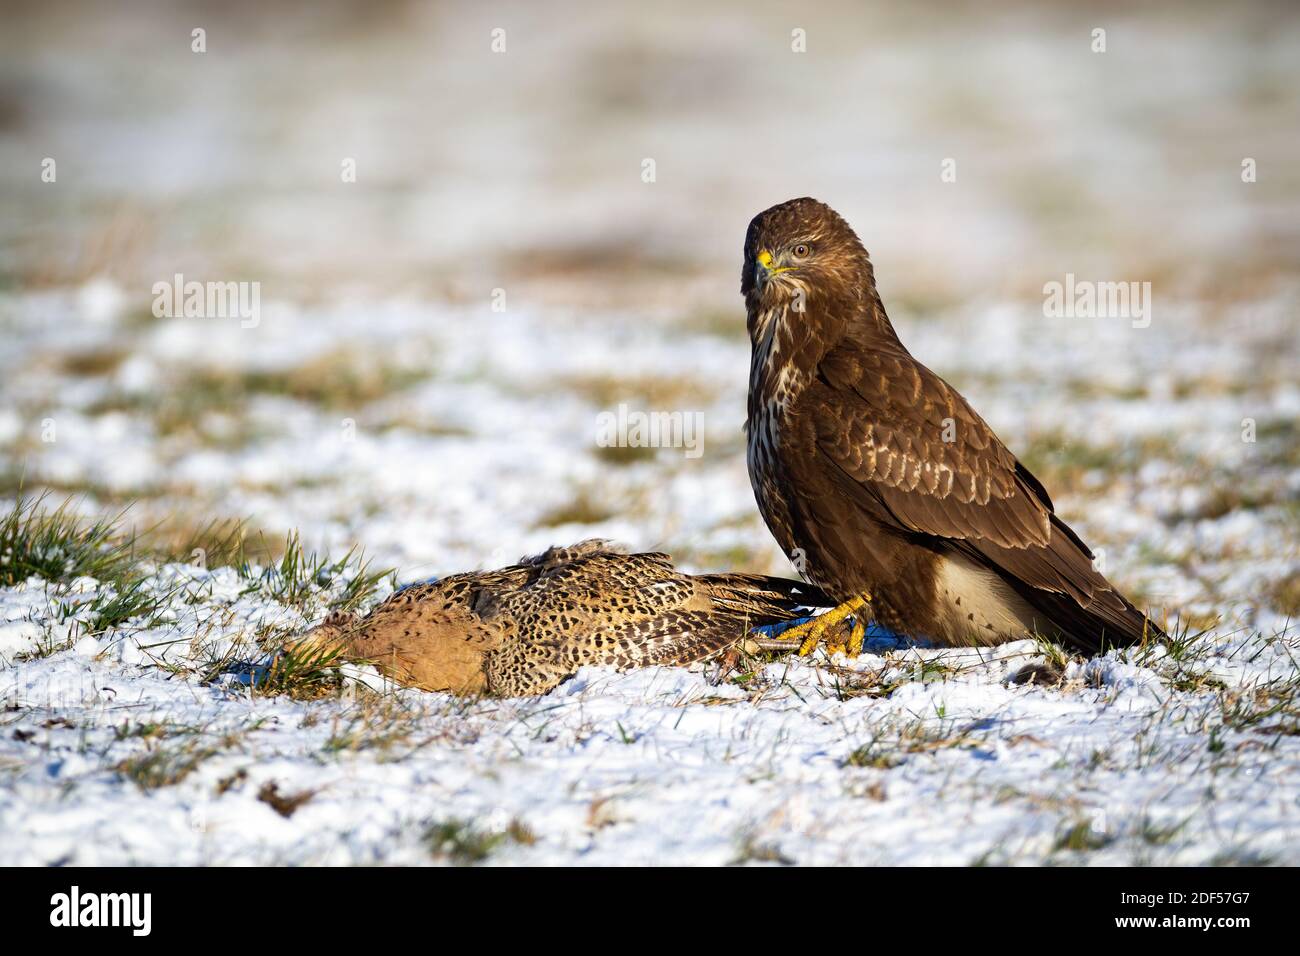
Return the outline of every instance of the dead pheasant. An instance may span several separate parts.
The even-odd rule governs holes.
[[[803,608],[827,606],[827,598],[808,584],[760,575],[738,573],[690,575],[677,571],[663,553],[626,554],[597,539],[555,548],[501,570],[465,573],[401,589],[363,618],[336,614],[289,645],[297,650],[338,651],[344,658],[368,660],[397,682],[426,689],[517,696],[547,693],[585,664],[623,669],[651,665],[683,665],[702,660],[740,643],[752,628],[787,621]]]

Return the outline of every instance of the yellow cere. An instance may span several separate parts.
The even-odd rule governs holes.
[[[793,266],[774,267],[774,261],[770,252],[766,250],[761,250],[757,256],[757,261],[762,267],[768,275],[773,276],[794,269]]]

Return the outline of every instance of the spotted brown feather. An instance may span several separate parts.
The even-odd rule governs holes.
[[[667,555],[658,553],[628,554],[592,539],[567,548],[554,548],[501,570],[454,575],[399,591],[364,618],[333,617],[295,642],[298,646],[339,647],[346,657],[369,660],[395,680],[421,688],[518,696],[546,693],[583,666],[631,667],[688,664],[708,657],[741,641],[751,628],[787,620],[801,608],[826,604],[825,596],[799,582],[748,574],[687,575],[675,569]]]

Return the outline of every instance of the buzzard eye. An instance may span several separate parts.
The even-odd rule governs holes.
[[[804,243],[799,243],[792,249],[794,258],[799,259],[805,259],[810,255],[811,251],[810,246]]]

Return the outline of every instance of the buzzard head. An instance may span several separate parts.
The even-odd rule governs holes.
[[[819,286],[823,283],[839,285],[860,279],[864,271],[870,274],[870,263],[866,250],[849,224],[829,206],[814,199],[806,197],[787,201],[755,215],[748,227],[745,244],[745,264],[742,280],[742,294],[774,295],[781,287]]]
[[[746,301],[748,330],[757,360],[761,352],[764,360],[790,361],[795,353],[818,344],[824,350],[840,340],[847,329],[884,313],[876,294],[870,259],[858,236],[843,218],[824,203],[806,197],[783,202],[756,215],[749,225],[745,242],[741,289]]]

